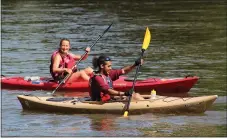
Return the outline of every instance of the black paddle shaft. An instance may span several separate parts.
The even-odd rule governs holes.
[[[132,93],[133,93],[136,81],[139,70],[140,70],[141,65],[140,63],[137,67],[136,72],[135,74],[133,83],[132,88],[130,91],[132,91]],[[131,99],[132,95],[129,95],[129,99],[126,107],[126,111],[130,110],[129,109]],[[140,55],[140,60],[141,60],[144,54],[145,50],[146,49],[142,49],[141,56]]]
[[[103,33],[103,34],[99,35],[99,36],[96,40],[90,47],[91,50],[93,46],[97,43],[99,39],[103,37],[103,35],[108,31],[111,26],[112,26],[113,22],[109,25],[109,26]],[[88,52],[86,50],[85,52],[78,61],[79,62],[76,62],[75,66],[71,69],[73,70],[77,67],[80,62],[85,56]]]
[[[104,34],[108,31],[111,26],[112,26],[113,22],[112,22],[104,32],[100,35],[99,36],[96,40],[90,47],[91,50],[93,46],[97,43],[99,39],[103,37]],[[64,78],[59,84],[56,88],[51,94],[53,95],[57,90],[65,81],[67,79],[71,76],[73,72],[70,74],[66,74],[68,75],[64,77]],[[78,61],[79,62],[75,62],[77,63],[73,66],[72,71],[74,71],[77,66],[78,66],[81,61],[85,56],[88,52],[86,50],[85,52]]]

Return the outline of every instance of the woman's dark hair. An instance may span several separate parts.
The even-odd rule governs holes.
[[[97,58],[98,57],[93,57],[92,63],[94,68],[95,69],[99,67],[100,67],[101,64],[105,64],[106,61],[111,61],[111,59],[107,56],[102,55],[100,56]]]
[[[59,46],[61,46],[63,41],[68,41],[70,44],[70,40],[66,38],[64,38],[60,40]]]

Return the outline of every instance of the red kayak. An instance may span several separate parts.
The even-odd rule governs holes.
[[[194,77],[172,78],[149,78],[142,80],[137,80],[135,86],[135,91],[144,94],[150,94],[151,90],[155,89],[158,95],[175,96],[185,96],[197,81],[199,78],[195,76]],[[33,77],[1,77],[1,83],[2,89],[13,89],[34,90],[49,90],[53,91],[58,85],[58,83],[54,82],[51,78],[43,77],[31,76]],[[84,92],[88,92],[89,88],[88,81],[78,80],[77,82],[73,83],[66,83],[59,87],[58,91]],[[114,84],[114,89],[121,91],[127,91],[132,87],[133,81],[124,76],[121,76],[118,80],[114,81],[113,86]]]

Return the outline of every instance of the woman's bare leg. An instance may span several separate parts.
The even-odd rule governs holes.
[[[81,75],[80,71],[73,73],[67,81],[67,83],[71,83],[79,79]]]
[[[80,78],[81,78],[87,81],[90,79],[90,76],[93,71],[93,69],[89,67],[83,70],[78,71],[72,74],[70,78],[69,77],[68,82],[74,82]]]
[[[87,81],[91,78],[90,77],[85,71],[86,70],[81,70],[80,73],[80,77],[85,80]]]
[[[84,70],[87,75],[91,75],[91,74],[93,71],[94,70],[90,67],[85,68]]]

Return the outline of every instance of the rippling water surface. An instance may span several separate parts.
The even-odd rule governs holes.
[[[146,26],[150,28],[152,35],[152,40],[149,48],[145,53],[145,63],[142,68],[139,77],[143,78],[148,77],[182,77],[188,75],[195,75],[200,77],[198,83],[191,89],[190,94],[196,96],[217,94],[219,97],[211,108],[203,114],[191,115],[173,115],[151,114],[135,115],[131,116],[127,119],[122,118],[121,115],[101,114],[88,115],[84,114],[71,115],[23,111],[21,106],[16,96],[23,93],[32,93],[38,95],[45,95],[46,91],[40,91],[26,92],[19,90],[1,90],[1,136],[81,136],[85,137],[90,136],[116,136],[120,137],[129,136],[151,137],[156,136],[164,137],[171,136],[197,136],[204,137],[219,136],[226,136],[226,66],[226,3],[224,0],[208,1],[204,0],[198,1],[185,1],[181,0],[171,1],[166,0],[160,1],[127,1],[121,2],[113,0],[107,1],[95,0],[97,1],[67,1],[45,0],[37,1],[31,0],[27,1],[21,0],[8,0],[2,1],[1,26],[1,74],[8,76],[49,76],[49,58],[52,52],[57,49],[60,38],[68,38],[71,40],[72,52],[82,54],[85,47],[90,46],[96,39],[108,26],[112,22],[114,22],[113,26],[93,48],[91,53],[87,60],[81,63],[81,69],[87,66],[91,66],[92,57],[104,53],[113,57],[114,68],[119,68],[125,65],[132,64],[135,59],[139,56]],[[133,77],[135,72],[131,72],[128,76]]]

